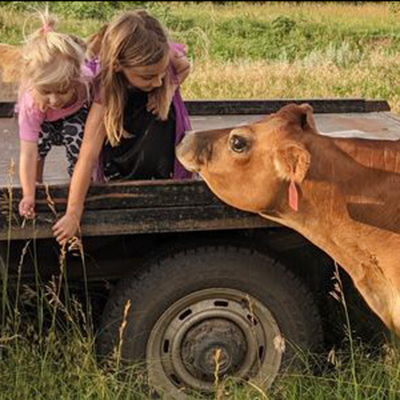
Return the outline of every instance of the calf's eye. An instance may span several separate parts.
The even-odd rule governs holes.
[[[245,151],[248,147],[248,143],[246,139],[242,137],[237,135],[233,135],[230,139],[229,143],[232,150],[237,153],[241,153]]]

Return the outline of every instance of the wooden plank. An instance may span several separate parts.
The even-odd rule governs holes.
[[[85,203],[85,211],[82,221],[82,236],[93,236],[167,232],[260,228],[259,227],[277,226],[254,214],[239,211],[227,206],[214,196],[203,181],[187,181],[159,180],[157,181],[142,181],[120,182],[91,186]],[[18,214],[18,204],[21,197],[21,188],[15,188],[11,189],[12,205],[12,211],[10,215],[9,206],[10,191],[4,187],[1,197],[0,232],[0,241],[33,238],[52,238],[51,228],[57,219],[64,213],[67,201],[68,185],[54,185],[47,188],[42,186],[37,189],[37,217],[33,226],[32,221],[26,222],[23,229],[23,219]]]
[[[92,185],[89,189],[85,204],[85,209],[98,211],[114,209],[145,208],[149,207],[156,208],[163,208],[173,206],[183,206],[216,205],[221,203],[210,191],[207,186],[203,181],[198,181],[188,180],[184,181],[170,180],[158,180],[156,181],[134,181]],[[58,213],[64,212],[66,208],[69,187],[66,183],[62,185],[53,185],[46,187],[42,185],[38,186],[37,191],[37,195],[36,208],[39,213],[48,212],[50,208],[51,203]],[[16,213],[22,195],[21,188],[13,188],[11,194],[13,205],[13,209]],[[8,188],[4,187],[1,192],[2,203],[6,204],[10,196]]]
[[[281,99],[259,100],[193,100],[185,102],[190,115],[226,115],[243,114],[247,115],[256,114],[269,114],[277,111],[282,107],[291,103],[299,104],[308,103],[313,107],[315,113],[360,113],[384,111],[390,111],[390,105],[384,100],[367,100],[360,98],[348,99]]]
[[[237,229],[264,228],[278,225],[252,213],[243,212],[221,204],[217,205],[188,207],[141,208],[119,210],[117,209],[100,212],[92,210],[85,212],[82,221],[82,236],[120,235],[127,234],[181,232]],[[44,212],[38,214],[34,222],[28,220],[22,228],[22,219],[16,214],[12,215],[10,226],[6,217],[2,214],[2,228],[0,234],[0,241],[35,238],[53,238],[51,229],[56,220],[56,216],[50,212]]]

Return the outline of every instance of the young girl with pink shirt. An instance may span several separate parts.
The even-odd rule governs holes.
[[[20,146],[19,175],[23,193],[23,197],[19,205],[19,214],[27,218],[34,218],[36,182],[41,182],[42,178],[45,159],[52,146],[65,146],[68,163],[68,174],[72,175],[82,141],[84,127],[90,105],[90,86],[96,73],[85,64],[85,48],[71,36],[54,31],[54,20],[47,14],[40,14],[42,21],[42,27],[28,38],[22,51],[23,57],[22,74],[16,111],[18,116]]]

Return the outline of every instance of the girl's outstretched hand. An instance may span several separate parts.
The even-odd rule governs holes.
[[[61,245],[66,244],[67,241],[74,236],[79,229],[79,219],[73,214],[65,214],[53,227],[53,234],[56,238],[57,242]]]
[[[158,109],[156,99],[153,93],[149,93],[148,96],[148,101],[146,107],[147,111],[153,114],[153,115],[157,115],[159,110]]]
[[[22,200],[20,201],[19,206],[19,214],[24,217],[28,219],[34,219],[36,214],[34,209],[35,207],[35,198],[32,196],[24,196]]]

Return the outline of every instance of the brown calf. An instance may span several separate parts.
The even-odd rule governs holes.
[[[320,135],[316,130],[311,105],[287,105],[278,112],[258,122],[244,126],[188,134],[177,148],[177,157],[188,170],[199,172],[212,191],[222,200],[233,207],[252,212],[296,230],[328,254],[346,270],[372,310],[380,317],[387,326],[400,337],[400,141],[388,141],[353,139],[339,139]]]

